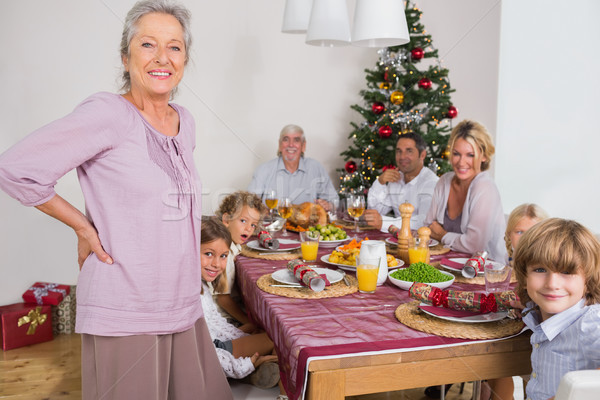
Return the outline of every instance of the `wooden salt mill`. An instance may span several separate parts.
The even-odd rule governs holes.
[[[407,202],[405,202],[399,206],[402,221],[401,228],[397,236],[398,240],[398,257],[404,261],[405,265],[410,265],[409,259],[408,248],[411,243],[413,239],[410,227],[410,221],[412,214],[414,210],[414,206]]]
[[[425,248],[427,254],[425,263],[430,264],[430,253],[429,244],[431,232],[430,228],[424,226],[420,228],[419,228],[417,232],[419,239],[419,243],[418,247],[421,248]]]

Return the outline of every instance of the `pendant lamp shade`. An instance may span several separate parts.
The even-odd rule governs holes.
[[[405,13],[403,0],[356,0],[356,4],[352,37],[352,44],[361,47],[386,47],[402,45],[410,41]]]
[[[283,19],[282,32],[287,33],[306,33],[308,27],[312,5],[312,0],[286,0],[284,15]]]
[[[314,0],[313,2],[309,24],[306,39],[307,44],[318,46],[344,46],[350,44],[351,36],[346,0]]]

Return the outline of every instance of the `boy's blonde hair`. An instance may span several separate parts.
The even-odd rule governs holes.
[[[232,239],[229,231],[221,221],[215,217],[203,216],[201,222],[201,245],[221,239],[224,241],[228,249],[231,245]],[[223,293],[227,288],[227,279],[226,270],[223,270],[221,274],[218,275],[214,281],[210,283],[216,293]]]
[[[514,268],[518,282],[517,293],[522,304],[526,304],[530,299],[526,290],[527,266],[540,266],[554,272],[575,274],[581,272],[585,278],[585,296],[587,305],[600,303],[600,242],[589,230],[582,225],[574,221],[557,218],[550,218],[538,223],[526,232],[519,240],[514,259]]]
[[[262,202],[261,198],[255,194],[245,191],[238,191],[229,195],[223,199],[216,213],[217,217],[222,220],[224,215],[228,215],[227,219],[235,219],[241,212],[243,207],[246,206],[257,210],[262,217],[266,211],[266,207]]]
[[[489,170],[492,158],[495,152],[495,148],[493,144],[492,139],[486,128],[481,124],[475,121],[469,120],[463,120],[453,129],[450,135],[448,147],[452,153],[456,140],[463,139],[471,145],[475,154],[475,158],[478,162],[485,156],[486,160],[481,162],[481,171]]]
[[[510,258],[513,258],[513,247],[510,235],[520,221],[525,217],[539,221],[549,218],[548,214],[538,205],[531,203],[527,203],[518,206],[512,211],[508,218],[504,239],[506,244],[507,251]]]

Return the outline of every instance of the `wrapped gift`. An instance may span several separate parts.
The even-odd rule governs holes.
[[[494,312],[511,308],[510,302],[517,299],[516,295],[513,291],[497,292],[488,294],[478,292],[451,290],[444,290],[422,283],[414,283],[409,290],[409,296],[424,303],[430,304],[435,306],[448,308],[456,310],[472,311],[481,313]]]
[[[70,291],[70,286],[66,285],[62,285],[54,283],[37,282],[29,288],[22,296],[26,303],[32,303],[40,305],[57,305],[62,301],[64,297],[68,295]]]
[[[8,350],[28,345],[53,340],[51,307],[48,305],[39,306],[30,304],[19,303],[5,306],[0,306],[0,332],[3,350]]]
[[[76,286],[72,285],[70,288],[70,293],[56,306],[52,306],[52,328],[54,336],[61,334],[68,334],[75,333],[76,307]]]

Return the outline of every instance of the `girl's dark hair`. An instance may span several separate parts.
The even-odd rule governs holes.
[[[218,239],[223,239],[226,243],[228,247],[230,247],[232,240],[230,232],[227,228],[217,217],[213,216],[202,216],[201,225],[201,244],[208,243],[214,241]]]
[[[228,248],[231,246],[232,240],[230,232],[220,220],[213,216],[203,216],[201,222],[201,245],[215,241],[220,239],[224,240]],[[226,270],[224,270],[214,281],[210,283],[215,293],[223,293],[227,288],[227,279]]]

